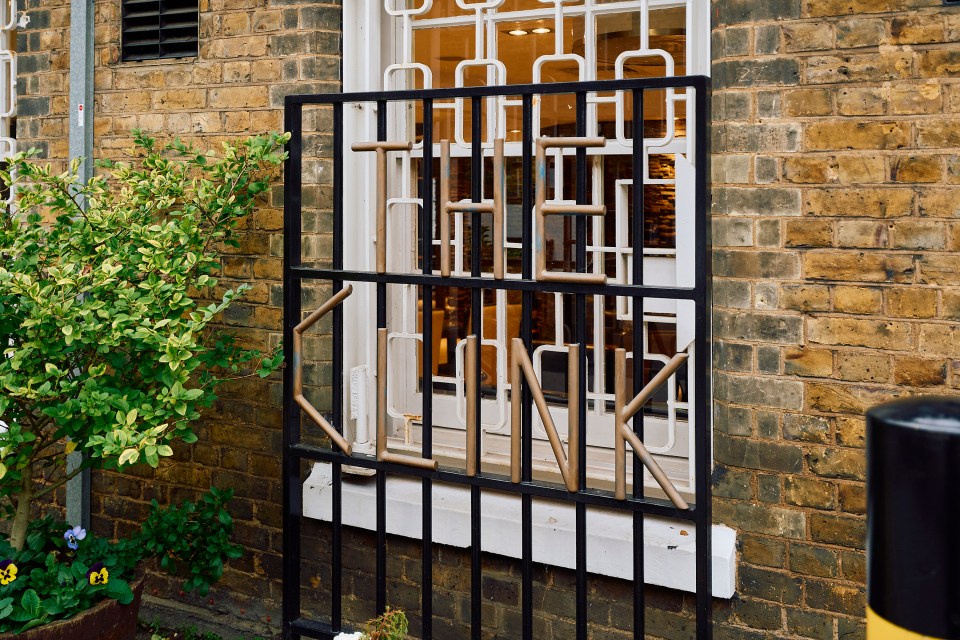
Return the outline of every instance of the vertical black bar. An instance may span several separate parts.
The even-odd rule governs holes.
[[[422,182],[420,192],[422,201],[420,227],[421,232],[422,271],[425,275],[432,273],[433,231],[433,101],[427,98],[423,103],[423,137]],[[427,285],[423,288],[422,335],[422,395],[423,399],[422,414],[422,454],[424,458],[432,458],[433,382],[432,372],[433,364],[433,288]],[[422,640],[432,639],[432,608],[433,586],[432,540],[432,480],[425,477],[422,481],[422,551],[421,600]]]
[[[377,536],[376,563],[376,615],[384,614],[386,607],[386,504],[386,473],[382,468],[377,470],[376,479],[376,514]],[[377,298],[376,304],[377,326],[378,330],[387,327],[386,318],[387,296],[386,284],[381,282],[377,284],[376,292]],[[387,133],[387,102],[383,100],[377,100],[377,141],[385,141]],[[386,354],[378,354],[378,357],[386,357]]]
[[[300,555],[300,520],[302,509],[302,487],[300,482],[299,459],[291,450],[291,446],[300,440],[300,409],[293,400],[293,329],[300,322],[301,308],[301,281],[292,271],[292,267],[300,265],[301,259],[302,151],[302,105],[287,98],[285,102],[284,127],[291,135],[285,167],[284,182],[284,350],[286,361],[283,376],[284,385],[283,408],[283,532],[283,584],[282,631],[284,640],[292,640],[300,637],[292,631],[291,625],[300,615]]]
[[[696,283],[695,354],[696,362],[690,364],[694,371],[695,389],[695,474],[696,510],[697,640],[712,640],[712,534],[711,477],[712,473],[711,446],[711,343],[712,253],[710,207],[710,143],[708,122],[711,112],[711,100],[709,79],[697,78],[692,89],[695,93],[695,142],[694,161],[696,169],[695,265]],[[687,88],[688,101],[691,89]]]
[[[586,296],[578,292],[575,296],[575,341],[579,346],[578,424],[580,429],[578,451],[580,461],[578,482],[580,490],[586,489],[586,454],[587,378],[586,357],[587,353]],[[576,640],[586,640],[588,631],[587,564],[587,508],[584,502],[576,502]],[[588,180],[588,169],[586,149],[579,146],[576,151],[576,199],[578,204],[587,204],[590,199],[587,192]],[[576,272],[583,273],[587,272],[587,216],[576,215]],[[576,92],[576,136],[586,137],[587,113],[587,101],[585,92]],[[599,244],[599,238],[594,238],[594,243]]]
[[[342,465],[336,461],[332,466],[332,525],[331,538],[332,548],[331,623],[334,630],[339,632],[342,621]],[[334,103],[333,111],[333,270],[343,270],[343,103]],[[338,431],[343,434],[343,304],[333,310],[333,415]],[[333,294],[339,293],[343,286],[343,281],[333,281]]]
[[[482,512],[481,489],[474,485],[471,490],[471,640],[481,640],[482,615],[481,610],[482,586],[481,525]],[[472,99],[471,170],[471,200],[479,203],[482,199],[482,173],[483,169],[482,146],[482,98],[476,96]],[[478,279],[481,275],[481,220],[478,211],[471,214],[471,276]],[[471,313],[473,332],[478,338],[478,351],[482,335],[482,315],[483,291],[479,288],[471,288]],[[480,379],[480,360],[479,356],[474,378],[478,386]],[[482,429],[477,428],[477,445],[478,456],[480,451],[480,436]],[[479,425],[479,413],[481,402],[477,402],[477,417]],[[475,390],[479,399],[479,388]]]
[[[645,239],[644,180],[645,161],[643,144],[644,134],[644,93],[641,89],[632,91],[633,151],[632,174],[632,197],[633,223],[631,245],[633,249],[632,284],[643,284],[643,251]],[[633,515],[634,637],[639,640],[645,638],[645,612],[644,515],[642,511],[635,511]],[[633,353],[633,387],[632,392],[635,396],[644,387],[643,346],[644,341],[643,300],[642,296],[634,296],[632,301],[633,315],[632,349]],[[633,498],[642,498],[644,494],[644,468],[636,456],[632,456]],[[640,409],[633,417],[633,429],[640,439],[644,439],[644,409]]]
[[[534,256],[533,252],[534,188],[534,172],[532,151],[534,142],[532,95],[522,95],[522,277],[528,280],[533,277]],[[532,582],[533,578],[532,553],[532,496],[524,492],[521,499],[522,539],[522,586],[521,590],[522,636],[523,640],[533,640],[533,612],[534,608]],[[530,482],[532,478],[532,398],[529,390],[525,386],[522,390],[512,389],[510,394],[521,393],[522,407],[522,437],[521,476],[522,482]],[[532,291],[523,291],[522,298],[521,337],[528,352],[532,344],[532,312],[534,297]],[[510,428],[518,428],[517,424]]]

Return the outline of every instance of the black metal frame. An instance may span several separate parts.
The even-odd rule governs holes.
[[[696,531],[696,639],[711,640],[711,365],[710,350],[711,260],[709,136],[710,84],[706,77],[667,78],[323,95],[295,95],[286,97],[285,129],[292,134],[285,171],[284,341],[287,357],[284,382],[283,494],[284,508],[283,638],[332,638],[342,627],[341,597],[342,522],[341,469],[343,463],[376,470],[376,612],[386,608],[386,477],[389,473],[423,479],[422,591],[423,638],[432,638],[432,482],[439,481],[471,487],[471,638],[481,638],[481,598],[480,495],[485,488],[522,495],[522,636],[533,639],[532,503],[534,496],[576,503],[576,639],[587,639],[587,555],[586,512],[589,505],[634,513],[634,637],[644,638],[643,520],[646,513],[694,523]],[[532,341],[531,311],[534,291],[575,293],[576,343],[586,344],[586,297],[592,295],[630,296],[639,310],[644,298],[691,299],[695,305],[696,353],[695,504],[683,511],[664,500],[644,497],[642,482],[635,483],[633,496],[617,501],[611,492],[586,488],[586,465],[581,465],[578,493],[532,480],[532,397],[525,384],[522,396],[522,481],[515,485],[508,477],[480,473],[474,477],[449,469],[429,470],[314,446],[300,442],[300,410],[292,398],[292,330],[302,318],[301,285],[304,280],[332,281],[334,294],[348,282],[377,283],[377,329],[386,327],[386,285],[409,284],[422,286],[425,308],[432,308],[433,286],[454,286],[472,290],[473,327],[480,327],[480,297],[485,288],[522,291],[521,337],[528,348]],[[531,182],[534,142],[532,127],[534,96],[549,94],[575,94],[577,136],[585,135],[588,93],[621,91],[633,93],[633,122],[643,123],[643,91],[670,88],[686,89],[696,108],[695,132],[696,182],[696,279],[694,288],[668,288],[638,285],[543,282],[533,279],[532,229],[534,186]],[[484,98],[499,95],[522,97],[523,137],[523,255],[521,279],[480,278],[480,234],[474,234],[472,276],[443,278],[434,272],[430,213],[434,207],[431,185],[433,178],[433,102],[461,98],[472,100],[472,199],[481,200],[482,124],[481,115]],[[349,271],[343,270],[343,107],[345,103],[376,103],[378,140],[387,140],[387,103],[396,101],[419,101],[423,106],[423,173],[421,186],[422,274],[404,274]],[[330,105],[333,110],[333,252],[331,269],[307,268],[301,265],[302,114],[306,105]],[[301,462],[305,460],[332,464],[332,602],[329,623],[301,617],[300,590],[302,484]],[[333,311],[333,413],[335,426],[342,431],[343,401],[343,309]],[[432,349],[422,349],[423,403],[423,457],[432,457]],[[641,216],[633,226],[633,247],[643,246],[642,162],[634,162],[633,210]],[[576,150],[578,203],[587,201],[586,149]],[[586,348],[580,350],[580,429],[586,429]],[[586,219],[577,217],[577,271],[586,271]],[[433,328],[431,314],[423,314],[423,344],[430,345]],[[635,394],[641,389],[642,359],[633,358]],[[642,282],[643,260],[634,260],[633,282]],[[642,353],[642,332],[634,329],[634,353]],[[634,416],[634,431],[643,438],[643,413]],[[581,460],[585,460],[587,437],[579,437]],[[640,136],[634,136],[634,155],[642,153]],[[634,477],[642,477],[640,463],[634,458]],[[472,225],[478,225],[480,213],[473,213]]]

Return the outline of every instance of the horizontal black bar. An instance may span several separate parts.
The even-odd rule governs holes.
[[[291,629],[299,635],[320,640],[331,640],[341,632],[334,632],[330,624],[303,618],[299,618],[292,621],[290,625]]]
[[[340,452],[301,443],[288,446],[287,450],[290,455],[304,459],[330,463],[337,462],[358,467],[373,469],[387,473],[423,478],[465,486],[475,486],[510,493],[531,495],[536,497],[579,503],[631,512],[638,512],[686,521],[694,521],[696,512],[695,504],[688,510],[677,509],[669,501],[652,498],[617,500],[611,492],[594,489],[571,493],[559,485],[555,487],[531,482],[512,483],[508,478],[482,474],[472,477],[459,472],[418,468],[402,464],[381,462],[374,457],[355,453],[350,457]]]
[[[415,273],[403,274],[393,273],[383,274],[361,271],[343,271],[327,269],[315,269],[304,267],[291,267],[290,278],[355,282],[373,282],[377,283],[466,288],[471,289],[532,291],[546,293],[577,293],[587,295],[621,296],[689,300],[698,300],[698,294],[696,288],[675,288],[625,284],[603,284],[560,282],[513,279],[496,280],[491,277],[447,277]]]
[[[709,79],[704,76],[681,76],[635,79],[613,80],[497,86],[480,86],[457,88],[368,92],[333,94],[298,94],[286,96],[286,108],[299,104],[326,104],[377,101],[416,100],[432,99],[436,100],[475,97],[539,95],[584,92],[603,92],[639,89],[692,88],[699,91],[709,87]]]

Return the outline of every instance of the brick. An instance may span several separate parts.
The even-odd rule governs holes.
[[[777,605],[751,599],[738,599],[733,604],[733,611],[738,621],[743,625],[751,629],[772,630],[780,630],[782,626],[782,619],[781,608]]]
[[[918,209],[921,216],[941,218],[950,218],[948,217],[960,218],[960,198],[957,198],[956,190],[946,189],[925,189],[920,194],[918,202]]]
[[[865,553],[856,551],[842,551],[840,555],[841,561],[841,569],[843,577],[854,582],[864,583],[866,580],[866,562]]]
[[[912,332],[909,323],[874,319],[863,319],[840,317],[814,317],[809,319],[807,325],[808,337],[811,342],[823,344],[858,346],[885,349],[901,349],[912,344]]]
[[[917,124],[917,145],[922,148],[956,147],[960,146],[960,122],[952,120],[942,120],[922,121]]]
[[[797,254],[766,251],[752,251],[716,250],[713,256],[714,274],[718,276],[754,278],[775,278],[790,279],[795,278],[799,273],[800,263]]]
[[[837,188],[832,189],[806,190],[804,200],[804,214],[814,216],[846,216],[884,218],[891,218],[911,215],[914,209],[915,195],[913,190],[884,188],[878,189]]]
[[[858,17],[838,21],[836,41],[838,48],[876,47],[882,44],[886,44],[887,38],[886,21],[879,18],[869,18]]]
[[[924,354],[939,355],[951,357],[960,356],[960,326],[954,324],[924,323],[919,326],[919,342],[918,351]]]
[[[805,409],[820,412],[860,415],[871,406],[896,398],[903,393],[897,388],[893,389],[847,385],[841,385],[834,382],[828,383],[818,383],[810,381],[805,386]]]
[[[833,370],[833,356],[832,351],[791,347],[786,350],[784,357],[784,372],[789,375],[824,377],[829,377]]]
[[[836,182],[838,178],[836,159],[829,156],[810,155],[784,159],[784,178],[789,182],[805,184],[820,184]]]
[[[832,23],[819,22],[801,22],[784,24],[782,29],[784,48],[787,52],[813,51],[833,48],[834,38],[834,29]]]
[[[797,445],[749,440],[742,438],[721,436],[716,438],[715,447],[715,456],[717,460],[731,466],[789,473],[796,473],[802,469],[803,461],[803,450]]]
[[[830,247],[833,243],[833,225],[831,221],[805,218],[796,220],[788,220],[785,225],[785,234],[784,247]]]
[[[753,474],[748,472],[732,469],[718,465],[714,471],[712,482],[714,489],[714,495],[729,498],[745,500],[749,500],[753,498],[752,480]]]
[[[781,501],[780,474],[758,474],[757,481],[757,497],[759,500],[773,504],[779,504]]]
[[[801,195],[799,189],[763,187],[756,188],[738,187],[720,187],[714,190],[715,208],[716,212],[734,215],[793,216],[799,215],[801,206]]]
[[[911,115],[930,114],[939,112],[943,106],[943,91],[939,82],[927,82],[922,84],[907,84],[895,83],[890,90],[890,101],[891,111],[895,114]]]
[[[806,544],[792,543],[790,547],[790,569],[795,572],[806,575],[828,578],[836,577],[839,573],[839,557],[837,552],[818,546]]]
[[[784,113],[789,116],[799,117],[822,116],[832,114],[832,92],[825,89],[812,89],[805,88],[784,91]]]
[[[787,310],[806,311],[825,311],[830,309],[830,292],[828,287],[821,285],[788,285],[782,287],[780,299],[782,308]]]
[[[759,341],[771,343],[790,344],[796,344],[800,339],[802,326],[801,318],[794,316],[774,314],[731,312],[717,309],[714,314],[714,330],[717,338],[747,341]]]
[[[224,87],[211,89],[209,93],[209,106],[214,109],[238,109],[262,107],[267,105],[268,90],[266,86],[246,86],[244,87]]]
[[[189,89],[179,88],[174,90],[157,91],[152,94],[152,100],[153,108],[159,110],[168,109],[172,110],[185,109],[200,109],[205,107],[206,103],[206,91],[203,89]]]
[[[835,613],[842,613],[850,615],[861,615],[865,609],[866,603],[865,589],[861,587],[856,587],[840,583],[815,580],[807,580],[806,585],[806,596],[805,603],[811,608],[824,610]]]
[[[889,357],[883,354],[862,353],[845,351],[837,355],[839,379],[855,382],[885,382],[889,381],[891,371]]]
[[[912,288],[899,288],[891,289],[886,292],[887,300],[887,312],[892,315],[900,317],[921,318],[928,318],[936,316],[937,310],[937,293],[934,289]]]
[[[742,559],[746,563],[776,568],[784,568],[786,558],[786,543],[780,540],[749,534],[742,534],[737,537]]]
[[[865,420],[861,417],[855,417],[845,416],[836,418],[836,425],[837,443],[842,446],[863,448],[865,445]]]
[[[790,574],[755,567],[745,566],[739,572],[739,590],[743,594],[786,604],[799,605],[802,595],[802,580]]]
[[[754,173],[756,182],[765,184],[774,182],[779,178],[778,163],[776,157],[764,156],[757,156],[754,160]],[[960,174],[960,162],[958,162],[958,174]]]
[[[947,157],[946,166],[946,182],[956,184],[960,184],[960,155],[952,155]]]
[[[954,256],[947,254],[934,254],[930,253],[920,255],[919,264],[918,282],[928,284],[940,284],[951,285],[960,282],[957,278],[960,273],[960,266]]]
[[[838,114],[849,116],[880,115],[885,113],[887,104],[886,91],[877,88],[867,87],[854,87],[843,89],[837,93]]]
[[[835,55],[817,56],[807,59],[803,79],[805,84],[839,84],[853,82],[880,82],[898,80],[911,77],[913,67],[913,54],[893,51],[883,51],[860,55]]]
[[[840,506],[841,510],[845,512],[860,515],[865,515],[867,511],[866,487],[862,484],[840,483],[838,491]]]
[[[807,126],[805,138],[807,147],[812,150],[859,149],[866,150],[883,149],[887,150],[905,148],[910,142],[910,131],[908,123],[894,122],[861,122],[840,120],[834,121],[815,122]]]
[[[834,310],[841,313],[870,314],[879,312],[882,307],[882,294],[879,289],[866,287],[841,285],[833,288],[833,294]]]
[[[951,78],[960,77],[960,53],[955,49],[935,49],[922,52],[920,55],[919,70],[920,75],[925,77],[942,78]]]
[[[718,218],[713,221],[713,243],[715,247],[730,246],[737,246],[744,247],[753,245],[753,221],[749,219],[735,218]]]
[[[760,125],[732,123],[718,126],[714,128],[715,141],[715,149],[723,149],[729,152],[763,152],[768,153],[780,151],[794,151],[798,149],[801,130],[800,125],[793,123],[783,124],[773,123]]]
[[[798,609],[787,609],[787,626],[789,632],[798,636],[818,640],[833,640],[834,617],[826,614]]]
[[[748,22],[757,22],[771,20],[781,20],[799,17],[800,8],[798,4],[789,0],[773,0],[763,3],[757,3],[752,0],[730,0],[717,8],[717,25],[734,24]]]
[[[865,519],[820,513],[814,513],[810,515],[811,537],[813,541],[844,546],[857,549],[863,549],[865,545]]]
[[[942,42],[945,35],[942,17],[936,14],[918,14],[920,15],[896,16],[890,22],[890,30],[893,41],[898,44],[929,44]]]
[[[788,476],[784,481],[784,500],[786,504],[811,508],[833,510],[836,505],[835,489],[833,484],[815,479],[796,476]]]
[[[940,158],[936,156],[923,155],[925,156],[902,156],[891,160],[890,177],[891,182],[912,183],[934,183],[940,181],[942,174],[942,168]]]
[[[899,255],[881,255],[870,253],[823,251],[825,252],[808,253],[803,256],[803,272],[808,279],[860,282],[912,282],[915,270],[912,257]]]
[[[942,294],[943,298],[943,307],[942,316],[947,319],[960,319],[960,291],[954,290],[944,290]]]
[[[756,26],[754,30],[755,52],[758,55],[770,55],[778,52],[780,47],[780,28],[776,25]]]
[[[744,184],[748,183],[750,179],[750,170],[751,156],[745,155],[718,155],[713,158],[711,169],[714,183],[721,183]]]
[[[812,472],[823,477],[848,479],[861,481],[865,479],[866,460],[862,450],[835,448],[821,448],[812,450],[806,456],[807,464]]]
[[[847,220],[836,223],[836,239],[835,243],[838,247],[851,248],[882,248],[888,246],[888,225],[883,222],[864,220]]]
[[[783,421],[783,439],[814,443],[829,443],[831,439],[831,421],[826,417],[797,414],[784,414]]]

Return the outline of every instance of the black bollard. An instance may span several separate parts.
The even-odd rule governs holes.
[[[960,398],[927,397],[900,400],[873,407],[866,414],[867,444],[867,487],[868,501],[867,548],[868,585],[867,640],[902,640],[923,638],[960,639]]]

